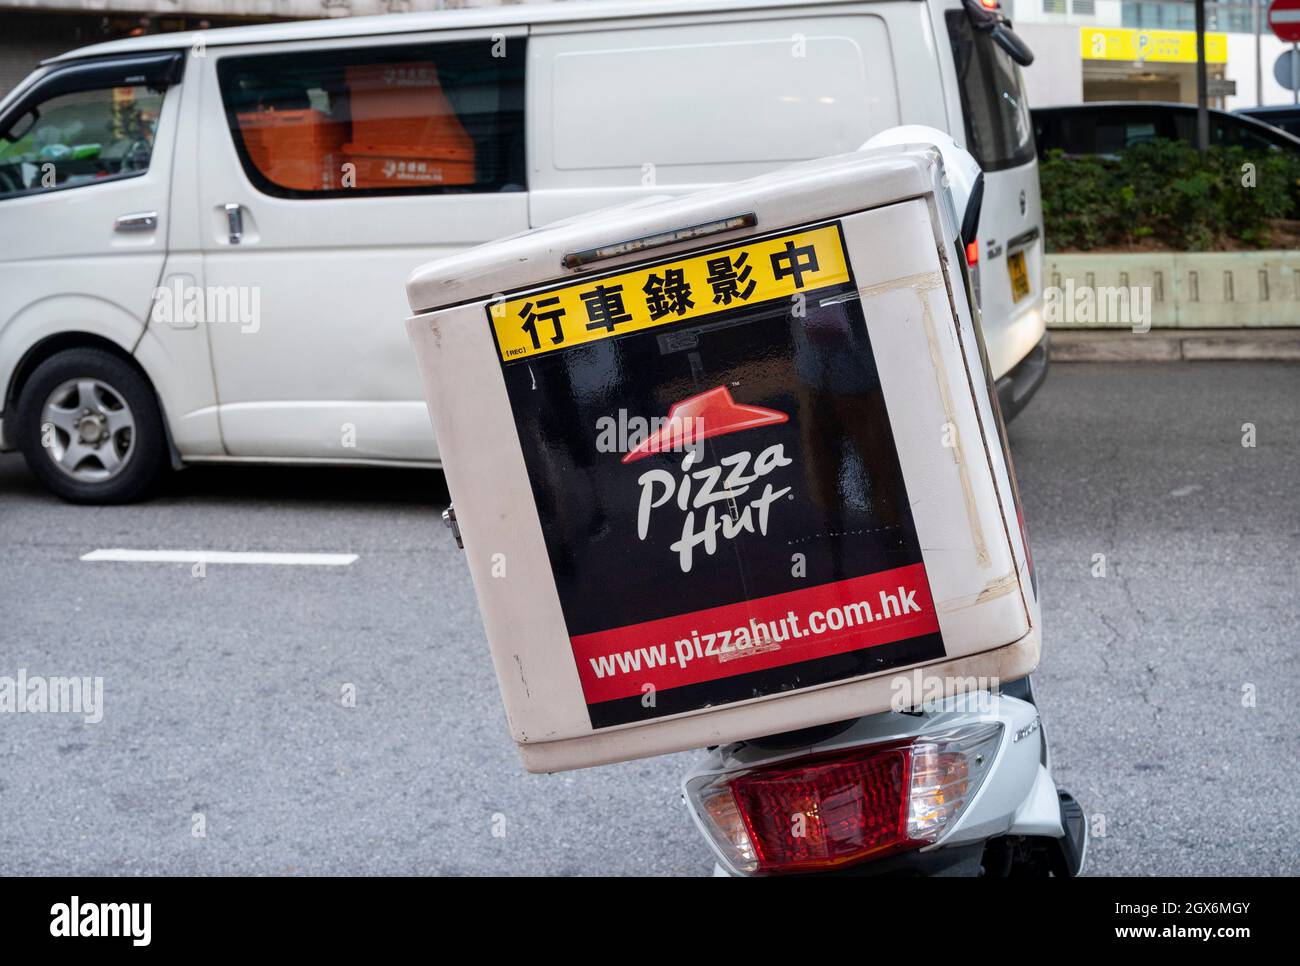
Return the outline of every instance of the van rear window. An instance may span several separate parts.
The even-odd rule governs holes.
[[[987,32],[975,30],[965,10],[947,11],[946,20],[953,52],[964,118],[967,146],[984,170],[993,171],[1021,165],[1035,158],[1033,131],[1019,67],[1004,50],[998,47]]]
[[[267,193],[289,197],[406,192],[483,192],[524,190],[523,93],[523,39],[497,45],[487,40],[477,41],[283,53],[222,59],[217,68],[230,130],[249,179]]]

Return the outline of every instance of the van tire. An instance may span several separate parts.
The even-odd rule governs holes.
[[[60,351],[41,363],[23,385],[17,404],[17,442],[31,471],[44,486],[68,502],[83,504],[118,504],[136,501],[152,493],[167,467],[167,439],[156,395],[145,377],[127,361],[102,349],[81,347]]]

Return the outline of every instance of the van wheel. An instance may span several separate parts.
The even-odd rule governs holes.
[[[18,401],[18,443],[31,470],[48,489],[69,502],[91,504],[127,503],[150,493],[166,466],[166,441],[161,415],[153,390],[139,372],[116,356],[99,349],[79,348],[61,351],[39,365],[24,386]]]

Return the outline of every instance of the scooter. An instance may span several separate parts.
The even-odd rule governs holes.
[[[892,711],[790,733],[771,735],[712,748],[683,778],[683,796],[697,825],[716,855],[715,875],[831,874],[854,875],[948,875],[1013,877],[1076,876],[1083,870],[1088,846],[1087,820],[1079,802],[1053,781],[1049,748],[1029,677],[1007,683],[976,681],[973,688],[942,688],[937,699],[927,701],[922,677],[914,672],[896,679]],[[961,221],[963,242],[974,241],[982,194],[982,175],[974,158],[940,130],[904,125],[872,138],[863,148],[906,143],[933,143],[942,152],[949,191]]]

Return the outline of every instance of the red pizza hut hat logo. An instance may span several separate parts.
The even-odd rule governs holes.
[[[681,572],[690,573],[698,550],[711,557],[723,542],[735,539],[743,533],[766,537],[772,505],[792,492],[790,486],[777,487],[765,477],[792,464],[781,443],[773,443],[757,453],[743,449],[720,458],[717,465],[703,465],[703,446],[689,446],[677,469],[677,474],[658,466],[642,471],[637,481],[640,491],[637,520],[638,539],[645,542],[649,538],[651,516],[660,508],[683,513],[678,537],[668,548],[677,555]],[[789,417],[780,411],[735,403],[726,387],[718,387],[673,405],[663,426],[621,459],[624,464],[658,453],[679,452],[684,441],[696,444],[711,437],[788,422]]]
[[[679,451],[684,445],[739,431],[787,422],[789,418],[787,414],[767,408],[736,403],[725,386],[720,386],[674,404],[661,428],[628,452],[621,461],[626,464],[655,454]]]

